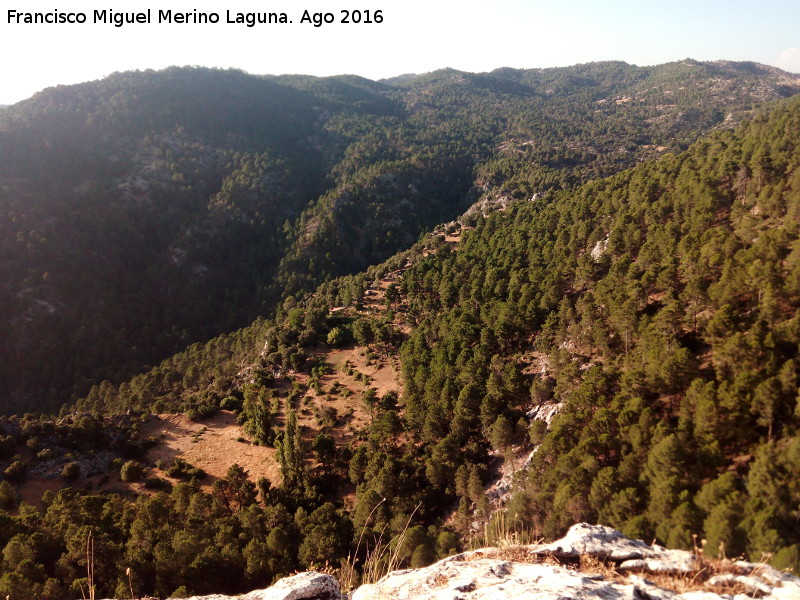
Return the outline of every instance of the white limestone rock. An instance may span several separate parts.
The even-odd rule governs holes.
[[[682,574],[694,572],[698,570],[698,563],[694,555],[686,552],[676,551],[665,551],[662,555],[652,558],[628,560],[622,562],[618,567],[622,571],[639,571],[653,573],[659,573]]]
[[[770,597],[775,600],[795,600],[800,599],[800,580],[796,580],[794,581],[783,581],[780,587],[774,587]]]
[[[572,526],[564,537],[550,544],[536,546],[536,552],[542,554],[551,554],[559,557],[576,558],[582,555],[588,555],[608,560],[619,561],[655,557],[654,547],[649,546],[640,540],[631,540],[615,529],[600,525],[590,525],[586,523],[581,523]]]
[[[342,600],[339,584],[331,575],[310,571],[283,578],[267,589],[252,591],[244,595],[233,597],[220,595],[200,596],[194,596],[188,600]]]
[[[256,592],[250,592],[237,600],[341,600],[341,594],[339,585],[336,579],[330,575],[311,571],[284,578],[280,580],[268,589]]]
[[[741,562],[733,563],[734,574],[716,576],[707,582],[706,588],[681,593],[660,587],[632,571],[675,574],[679,577],[701,570],[701,566],[693,553],[679,550],[668,550],[657,545],[650,546],[639,540],[631,540],[612,528],[597,525],[579,524],[572,527],[564,538],[550,544],[526,546],[518,549],[518,556],[535,560],[520,562],[505,559],[508,554],[496,549],[482,549],[448,558],[423,569],[398,571],[389,574],[376,583],[362,586],[353,593],[351,600],[589,600],[754,600],[800,600],[800,579],[767,566]],[[629,576],[607,580],[601,575],[588,575],[562,565],[536,562],[548,557],[573,561],[582,556],[591,556],[616,563],[620,572],[631,571]],[[725,592],[732,582],[744,587],[749,593],[733,595]],[[715,584],[720,585],[720,593],[711,592]]]
[[[639,600],[643,596],[637,596],[634,585],[620,585],[584,575],[558,565],[521,563],[482,558],[471,560],[468,554],[446,559],[422,569],[399,571],[389,574],[376,583],[362,586],[352,594],[351,600],[551,600],[570,598],[576,600]]]

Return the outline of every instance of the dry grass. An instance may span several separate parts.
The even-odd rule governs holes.
[[[721,558],[708,558],[703,551],[703,544],[695,545],[696,569],[688,573],[653,572],[646,569],[636,570],[621,570],[617,561],[603,559],[593,555],[583,555],[577,558],[559,557],[550,553],[541,553],[533,546],[509,544],[483,550],[465,556],[466,561],[487,558],[531,564],[552,564],[571,568],[582,573],[601,576],[606,580],[625,585],[629,585],[633,576],[644,579],[657,587],[677,593],[701,591],[732,595],[745,594],[753,598],[759,598],[766,595],[739,581],[733,580],[712,585],[708,582],[714,577],[722,575],[742,576],[758,576],[760,570],[767,566],[765,562],[759,563],[753,568],[746,568],[732,560]]]
[[[384,498],[374,506],[364,524],[354,553],[349,554],[347,559],[342,565],[337,574],[342,592],[348,592],[352,590],[359,584],[366,584],[375,583],[387,574],[398,569],[404,558],[402,552],[407,532],[414,515],[421,507],[421,503],[417,505],[409,517],[402,531],[387,541],[384,541],[384,534],[388,525],[384,526],[373,548],[366,547],[366,556],[360,581],[356,567],[358,559],[358,554],[368,525],[375,511],[386,499]]]
[[[261,476],[265,477],[275,485],[280,481],[280,468],[274,448],[237,441],[244,435],[236,419],[236,415],[229,411],[220,411],[217,415],[201,422],[193,422],[184,415],[174,414],[164,414],[150,418],[142,427],[142,437],[153,437],[160,442],[147,453],[148,462],[154,463],[159,460],[169,464],[178,457],[205,471],[210,476],[201,482],[203,488],[208,492],[215,479],[224,477],[229,467],[235,462],[248,471],[250,480],[256,482]]]
[[[492,547],[502,549],[518,548],[528,544],[535,544],[543,541],[535,536],[533,530],[529,528],[517,528],[508,520],[505,511],[498,511],[493,514],[489,521],[484,524],[483,534],[472,539],[470,545],[472,549]]]
[[[401,554],[404,544],[407,532],[414,515],[420,507],[422,503],[419,503],[409,517],[402,531],[391,539],[388,543],[382,544],[383,532],[376,545],[367,555],[364,568],[362,583],[373,583],[377,581],[387,574],[398,569],[403,558]]]

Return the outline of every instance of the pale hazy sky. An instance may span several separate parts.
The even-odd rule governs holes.
[[[688,58],[703,60],[752,60],[800,73],[800,0],[658,0],[512,0],[443,2],[434,0],[194,0],[163,0],[159,3],[144,0],[4,0],[0,15],[0,105],[19,101],[48,86],[96,79],[116,71],[165,67],[172,65],[197,65],[239,68],[254,74],[303,73],[317,75],[352,73],[375,79],[413,72],[421,73],[445,67],[477,72],[505,66],[524,68],[550,67],[613,59],[640,65],[651,65]],[[150,8],[155,22],[158,10],[218,12],[221,20],[217,25],[142,24],[117,26],[91,23],[94,10],[143,11]],[[332,12],[338,21],[344,9],[382,10],[383,24],[331,24],[320,27],[299,23],[304,12]],[[33,12],[86,12],[86,25],[9,24],[9,10]],[[293,24],[244,26],[224,23],[227,12],[286,12]]]

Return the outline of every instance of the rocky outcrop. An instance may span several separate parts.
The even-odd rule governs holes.
[[[709,561],[690,552],[667,549],[628,538],[612,528],[594,525],[579,524],[572,527],[564,538],[550,544],[525,546],[506,549],[483,549],[450,557],[423,569],[400,571],[389,574],[375,584],[363,586],[353,593],[352,600],[498,600],[510,598],[520,600],[744,600],[751,598],[767,598],[777,600],[800,599],[800,579],[766,566],[742,562]],[[658,581],[658,585],[648,580],[648,576]]]
[[[361,586],[350,595],[350,600],[725,600],[800,600],[800,579],[766,565],[743,562],[709,560],[692,552],[667,549],[628,538],[612,528],[597,525],[577,524],[562,539],[546,544],[475,550],[447,558],[425,568],[394,571],[375,583]],[[337,600],[342,598],[335,578],[311,571],[283,579],[270,588],[240,596],[237,600]],[[230,600],[222,596],[205,596],[193,600]]]

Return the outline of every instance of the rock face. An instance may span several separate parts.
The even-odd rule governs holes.
[[[364,585],[351,593],[350,600],[735,600],[800,600],[800,579],[762,564],[726,561],[712,561],[687,551],[671,550],[627,538],[615,529],[597,525],[579,524],[572,527],[564,538],[549,544],[475,550],[447,558],[425,568],[396,571],[388,574],[376,583]],[[239,596],[237,600],[342,600],[338,583],[329,575],[309,572],[282,579],[273,587]],[[204,596],[193,600],[230,600],[224,596]]]

